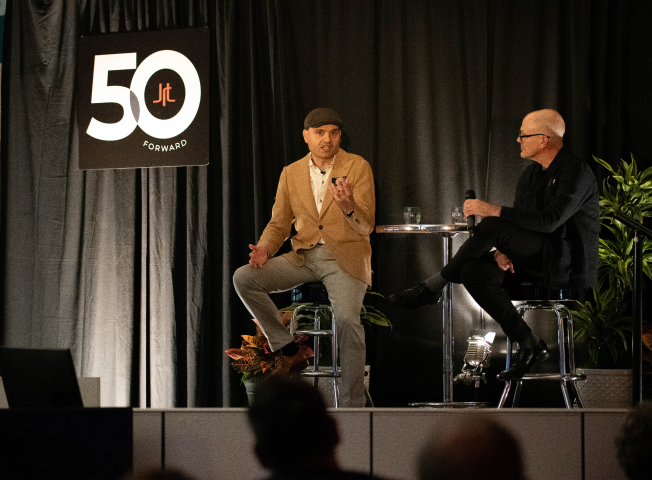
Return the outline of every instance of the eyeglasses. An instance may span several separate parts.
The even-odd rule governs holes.
[[[525,135],[520,132],[519,131],[519,135],[517,138],[520,140],[518,141],[522,141],[523,138],[526,138],[541,135],[545,136],[548,138],[550,138],[550,136],[541,133]]]

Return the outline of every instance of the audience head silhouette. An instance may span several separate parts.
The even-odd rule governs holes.
[[[648,401],[643,401],[631,409],[627,416],[620,435],[616,440],[617,454],[619,462],[629,480],[650,479],[650,470],[649,457],[652,450],[652,402]]]
[[[451,431],[437,430],[421,452],[419,463],[419,480],[524,480],[524,476],[520,448],[516,439],[508,430],[496,423],[477,415],[473,415]]]
[[[259,384],[254,393],[254,399],[248,413],[249,419],[255,438],[255,454],[263,466],[272,472],[288,474],[316,469],[338,469],[335,454],[336,447],[339,442],[339,435],[335,421],[328,413],[318,390],[306,382],[298,379],[270,377]]]

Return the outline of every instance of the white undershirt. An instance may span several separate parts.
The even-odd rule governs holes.
[[[312,159],[312,154],[310,154],[310,170],[311,186],[316,206],[318,212],[321,212],[321,209],[327,188],[327,182],[330,181],[330,175],[336,156],[334,156],[332,161],[325,171],[323,170],[324,174],[320,173],[322,172],[314,163]],[[320,234],[320,239],[318,243],[325,244]]]

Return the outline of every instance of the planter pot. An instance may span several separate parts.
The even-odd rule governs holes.
[[[242,382],[244,384],[247,395],[249,405],[251,405],[253,401],[253,394],[256,384],[257,386],[258,381],[256,380],[246,380]]]
[[[578,392],[586,408],[620,408],[627,409],[632,406],[632,369],[581,369],[577,368],[577,373],[587,375],[586,380],[576,382]]]

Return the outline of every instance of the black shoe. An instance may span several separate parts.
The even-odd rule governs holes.
[[[390,295],[389,300],[396,305],[404,308],[415,309],[428,304],[437,304],[442,296],[442,291],[430,291],[425,283],[421,283],[403,291]]]
[[[513,364],[507,369],[500,372],[497,376],[498,379],[507,381],[521,377],[530,370],[531,367],[538,362],[547,359],[549,356],[549,352],[547,346],[543,340],[540,340],[535,347],[528,349],[519,347],[514,358]]]

